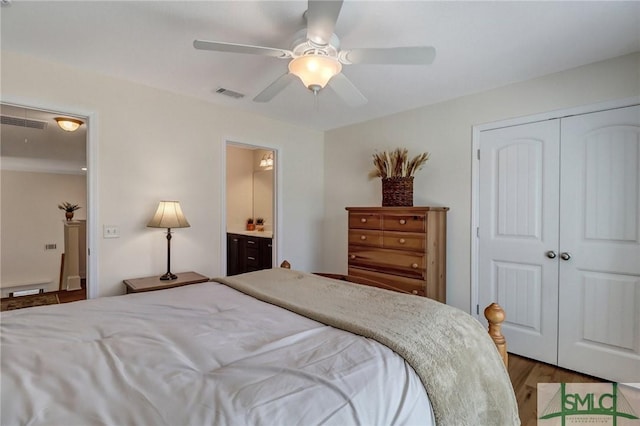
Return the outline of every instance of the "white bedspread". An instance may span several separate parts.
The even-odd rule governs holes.
[[[255,425],[303,425],[322,424],[349,425],[434,424],[426,393],[418,377],[402,358],[386,347],[372,340],[327,326],[285,310],[259,301],[220,284],[204,283],[167,290],[5,312],[1,316],[1,405],[0,422],[3,426],[20,425]]]

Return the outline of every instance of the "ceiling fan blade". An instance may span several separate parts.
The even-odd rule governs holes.
[[[343,73],[340,73],[331,78],[328,84],[347,105],[354,107],[362,106],[368,102],[367,98],[363,95]]]
[[[288,58],[292,57],[292,52],[288,50],[276,48],[231,43],[200,40],[195,40],[192,45],[197,49],[223,52],[236,53],[251,54],[275,57],[280,58]]]
[[[343,0],[309,0],[306,14],[307,24],[307,38],[314,43],[323,46],[329,44],[334,31],[335,25],[342,6]]]
[[[289,85],[296,77],[296,76],[290,73],[286,73],[281,76],[272,83],[261,92],[257,96],[253,98],[253,101],[258,102],[267,102],[269,101]]]
[[[428,46],[423,46],[419,47],[406,47],[384,48],[360,48],[340,51],[340,61],[346,64],[387,64],[410,65],[426,65],[430,64],[434,61],[436,53],[435,48]]]

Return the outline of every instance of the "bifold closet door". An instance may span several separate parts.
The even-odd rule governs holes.
[[[483,307],[496,300],[505,310],[508,315],[502,327],[507,340],[509,352],[556,364],[557,357],[558,280],[559,178],[559,119],[485,131],[480,134],[478,260],[479,304]]]
[[[559,262],[559,333],[558,364],[564,367],[618,382],[640,382],[640,107],[635,106],[569,117],[561,120],[561,202]]]

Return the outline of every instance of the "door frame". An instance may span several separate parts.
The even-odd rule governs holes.
[[[86,127],[86,158],[87,162],[86,185],[87,196],[86,225],[86,243],[87,253],[85,253],[87,269],[86,274],[87,278],[86,293],[87,299],[95,298],[99,296],[98,273],[99,253],[97,215],[97,209],[99,196],[98,191],[98,163],[97,159],[98,151],[97,116],[95,112],[77,108],[73,106],[56,104],[19,98],[7,97],[0,99],[0,102],[7,105],[23,108],[38,110],[55,114],[76,117],[82,119]]]
[[[240,142],[235,138],[225,138],[221,146],[221,178],[220,217],[220,261],[221,263],[219,268],[222,276],[226,276],[227,272],[227,182],[226,176],[227,164],[227,147],[231,145],[251,149],[259,149],[273,151],[273,167],[274,172],[273,176],[274,180],[273,187],[273,212],[272,265],[276,266],[279,265],[279,255],[282,239],[282,206],[280,194],[282,193],[282,156],[280,147],[272,145],[252,143]]]
[[[482,312],[484,307],[479,306],[478,295],[479,291],[478,262],[479,255],[478,248],[479,202],[479,162],[480,138],[481,132],[501,128],[554,119],[558,119],[570,116],[627,107],[640,104],[640,95],[627,98],[580,106],[560,109],[532,115],[513,118],[472,126],[472,137],[471,160],[472,165],[471,200],[471,225],[470,229],[471,251],[471,297],[469,310],[470,314],[486,325],[486,321]]]

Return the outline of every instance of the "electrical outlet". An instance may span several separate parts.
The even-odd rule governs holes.
[[[103,225],[103,238],[119,238],[119,231],[117,226],[111,225]]]

